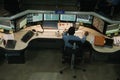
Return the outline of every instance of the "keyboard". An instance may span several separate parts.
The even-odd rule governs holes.
[[[26,43],[26,42],[32,38],[34,34],[34,32],[32,31],[28,31],[22,38],[21,40]]]

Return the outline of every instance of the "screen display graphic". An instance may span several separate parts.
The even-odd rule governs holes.
[[[99,18],[95,17],[94,16],[93,23],[93,27],[94,27],[101,32],[103,32],[104,26],[104,21]]]
[[[60,16],[60,20],[63,21],[76,21],[76,15],[70,14],[61,14]]]

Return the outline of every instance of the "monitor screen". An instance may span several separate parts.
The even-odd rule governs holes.
[[[58,25],[58,21],[43,21],[42,25],[44,29],[57,29],[58,27],[57,23]]]
[[[6,28],[11,26],[11,24],[10,20],[0,20],[0,28],[4,28],[5,27]]]
[[[60,20],[63,21],[76,21],[76,15],[70,14],[61,14],[60,16]]]
[[[76,21],[78,22],[87,23],[91,24],[92,22],[92,16],[88,15],[77,15],[77,17]]]
[[[43,19],[43,14],[41,13],[30,13],[32,14],[28,14],[27,16],[27,20],[28,24],[30,22],[36,22],[44,20]]]
[[[23,28],[27,23],[27,18],[25,17],[23,17],[17,20],[16,21],[16,29],[17,31]]]
[[[93,27],[99,31],[103,33],[104,25],[104,21],[101,19],[97,17],[94,17],[93,20]]]
[[[47,21],[59,21],[59,14],[44,14],[44,20]]]
[[[106,33],[107,34],[116,33],[120,31],[120,25],[118,24],[109,24],[108,26],[107,24]]]

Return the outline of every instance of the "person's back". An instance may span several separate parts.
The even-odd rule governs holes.
[[[63,56],[62,62],[68,61],[66,62],[72,61],[70,59],[72,58],[68,58],[66,57],[71,57],[73,53],[74,54],[76,55],[74,56],[81,57],[83,56],[83,52],[82,48],[81,48],[86,40],[86,36],[88,35],[88,31],[87,33],[86,31],[83,37],[84,38],[79,38],[79,37],[74,35],[75,31],[75,27],[70,27],[67,32],[66,30],[63,34],[64,45],[63,50],[63,54],[62,58]],[[76,61],[77,60],[78,61],[76,58],[75,63]]]
[[[83,36],[83,38],[79,38],[79,37],[74,35],[75,31],[75,27],[71,27],[67,30],[69,31],[64,32],[63,37],[65,47],[69,47],[72,48],[73,47],[69,42],[69,40],[73,40],[80,41],[83,43],[86,41],[86,37],[88,34],[88,32],[84,34],[86,35]]]

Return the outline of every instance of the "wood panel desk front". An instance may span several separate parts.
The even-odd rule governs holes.
[[[36,29],[36,31],[41,31],[42,32],[43,31],[41,27],[41,26],[36,25],[38,26],[34,26],[28,27],[27,28],[20,30],[22,31],[16,32],[14,33],[14,37],[17,42],[15,48],[14,49],[6,49],[5,46],[4,45],[0,45],[0,47],[4,48],[7,50],[21,50],[27,47],[30,41],[34,39],[40,38],[53,39],[62,39],[62,36],[63,30],[59,30],[59,34],[58,35],[58,30],[56,29],[44,29],[44,32],[42,33],[38,33],[37,37],[35,34],[28,42],[25,43],[21,41],[21,38],[25,35],[23,34],[27,33],[27,31],[34,29]],[[87,32],[88,30],[89,34],[87,38],[87,42],[88,41],[91,43],[94,50],[99,52],[106,53],[110,53],[115,52],[120,50],[120,47],[116,46],[111,47],[113,48],[106,47],[102,47],[94,46],[93,42],[94,40],[94,36],[96,35],[100,36],[104,36],[105,37],[104,35],[92,29],[84,27],[80,27],[75,33],[75,35],[78,35],[76,36],[82,37],[82,36],[86,30]]]

